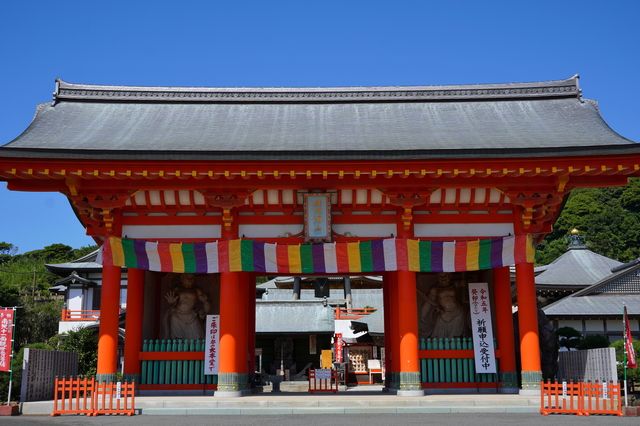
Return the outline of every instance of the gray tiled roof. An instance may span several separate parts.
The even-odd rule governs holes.
[[[323,306],[322,301],[269,301],[257,300],[256,307],[256,333],[305,333],[309,332],[320,333],[334,333],[334,315],[332,306]]]
[[[58,82],[53,104],[41,104],[33,121],[23,134],[0,149],[0,157],[93,158],[114,159],[285,159],[339,159],[479,157],[570,155],[640,152],[640,145],[621,137],[607,126],[594,103],[581,98],[576,77],[566,80],[526,83],[453,86],[323,88],[156,88],[80,85]]]
[[[543,272],[536,276],[535,281],[537,286],[542,287],[553,286],[567,288],[575,287],[582,288],[596,283],[605,277],[611,275],[611,269],[622,264],[617,261],[598,254],[587,249],[574,248],[569,250],[559,257],[553,262],[547,266]]]
[[[623,310],[625,303],[630,315],[640,315],[640,294],[599,294],[601,295],[583,296],[568,296],[542,309],[548,317],[563,316],[610,316],[608,315],[622,316]]]
[[[594,284],[559,300],[543,308],[544,312],[549,316],[579,316],[583,317],[603,315],[621,315],[623,307],[626,304],[629,314],[640,315],[640,262],[631,262],[629,267],[622,269],[618,268],[615,273],[610,274]]]
[[[317,322],[323,321],[328,311],[331,316],[331,332],[333,332],[333,312],[331,305],[337,303],[345,303],[343,289],[331,289],[327,307],[323,308],[323,299],[314,297],[314,290],[301,290],[301,299],[296,301],[292,300],[292,289],[279,289],[269,288],[263,299],[258,299],[256,313],[258,326],[261,332],[290,332],[292,326],[289,322],[294,322],[296,330],[300,332],[308,332],[315,331],[318,326]],[[373,307],[377,309],[373,314],[364,316],[356,321],[367,323],[370,334],[380,334],[384,333],[383,289],[352,289],[352,304],[353,308]],[[275,321],[275,324],[264,324],[260,325],[260,321]]]
[[[97,255],[99,250],[96,250],[78,259],[70,262],[54,264],[45,264],[45,267],[51,272],[59,275],[64,276],[72,271],[83,272],[98,272],[102,270],[102,265],[96,262]]]

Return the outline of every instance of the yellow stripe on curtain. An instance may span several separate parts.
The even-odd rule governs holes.
[[[121,239],[116,237],[110,237],[109,240],[112,256],[112,261],[114,266],[125,266],[125,260],[123,248]]]
[[[466,261],[466,270],[471,271],[480,270],[479,264],[480,240],[476,240],[467,242]]]
[[[349,268],[349,272],[361,272],[360,246],[359,242],[348,242],[347,245],[347,249]]]
[[[298,245],[289,245],[288,248],[289,272],[292,273],[302,273],[301,267],[303,266],[301,265],[300,246]]]
[[[184,273],[184,260],[182,251],[182,247],[181,243],[169,243],[169,250],[171,257],[173,272],[178,273]]]
[[[409,271],[418,272],[420,271],[420,261],[419,244],[419,240],[409,239],[407,242],[407,249],[408,267]]]
[[[229,240],[228,245],[229,272],[238,272],[242,271],[241,254],[241,239],[236,239],[234,240]]]

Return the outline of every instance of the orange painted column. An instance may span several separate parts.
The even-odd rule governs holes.
[[[385,376],[384,383],[385,389],[391,388],[390,382],[391,374],[393,371],[391,364],[391,348],[392,346],[390,341],[391,337],[390,314],[391,309],[389,300],[390,286],[390,274],[383,274],[383,304],[384,326],[384,363],[383,367],[385,372]]]
[[[514,334],[511,289],[510,273],[509,267],[493,268],[493,282],[497,339],[498,348],[500,352],[499,367],[500,392],[507,393],[517,392],[516,360],[515,357],[515,338]]]
[[[389,385],[390,389],[397,390],[399,387],[399,375],[400,369],[399,365],[400,353],[399,349],[400,345],[398,322],[399,301],[397,287],[397,272],[387,272],[388,281],[387,288],[389,289],[388,300],[389,304],[388,323],[389,327],[385,329],[385,333],[389,338],[389,351],[387,355],[389,359],[387,363],[389,366],[388,376]]]
[[[124,375],[126,380],[138,382],[140,373],[140,361],[139,356],[142,346],[142,330],[144,303],[144,289],[145,271],[141,269],[128,268],[127,273],[127,297],[126,306],[125,329],[124,354]]]
[[[247,323],[248,327],[248,371],[250,383],[252,382],[255,371],[255,362],[256,358],[255,354],[256,338],[255,334],[256,322],[256,307],[255,274],[247,274],[249,282],[248,283],[248,319]]]
[[[96,377],[99,381],[113,381],[117,372],[118,326],[119,321],[121,268],[116,266],[108,266],[104,265],[102,269],[102,278],[99,333],[98,346],[97,372]]]
[[[248,322],[247,293],[248,283],[246,277],[247,273],[235,272],[222,272],[220,276],[220,320],[219,361],[218,389],[214,395],[223,397],[236,396],[241,396],[246,387],[247,381],[247,366]]]
[[[416,273],[408,271],[396,271],[397,281],[396,289],[398,294],[396,307],[397,311],[397,322],[399,342],[399,369],[400,381],[398,395],[409,396],[416,396],[425,394],[421,389],[419,359],[418,353],[419,349],[417,303]]]
[[[516,279],[519,325],[520,343],[522,386],[522,390],[539,390],[539,383],[541,379],[541,361],[539,343],[537,305],[533,263],[521,263],[516,265]]]

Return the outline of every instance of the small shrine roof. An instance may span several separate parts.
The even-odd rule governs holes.
[[[99,250],[97,248],[96,250],[78,259],[68,262],[53,264],[45,264],[45,267],[51,272],[60,276],[65,276],[71,272],[78,272],[82,273],[93,272],[98,272],[102,271],[102,265],[96,262],[97,256]]]
[[[57,80],[53,102],[39,105],[34,120],[23,133],[0,149],[0,157],[33,158],[159,160],[310,160],[466,158],[640,153],[640,145],[617,134],[603,120],[595,103],[582,98],[577,76],[564,80],[522,83],[439,86],[313,88],[223,88],[107,86],[75,84]]]
[[[612,268],[621,265],[621,262],[601,255],[589,250],[585,246],[571,248],[544,268],[543,272],[535,277],[536,286],[539,288],[551,288],[580,289],[594,284],[598,282],[602,279],[612,274]]]

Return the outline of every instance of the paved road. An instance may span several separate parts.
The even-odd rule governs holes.
[[[126,417],[105,416],[94,418],[74,416],[57,417],[23,416],[0,419],[1,425],[53,425],[57,424],[72,425],[141,425],[164,426],[219,425],[237,425],[258,426],[267,425],[290,426],[307,426],[364,425],[368,426],[407,425],[499,426],[506,425],[530,426],[547,425],[569,426],[610,425],[640,425],[640,417],[623,417],[597,416],[586,417],[568,416],[551,416],[545,417],[535,414],[430,414],[426,415],[414,414],[399,414],[395,415],[313,415],[299,416],[295,415],[283,416],[145,416]]]

